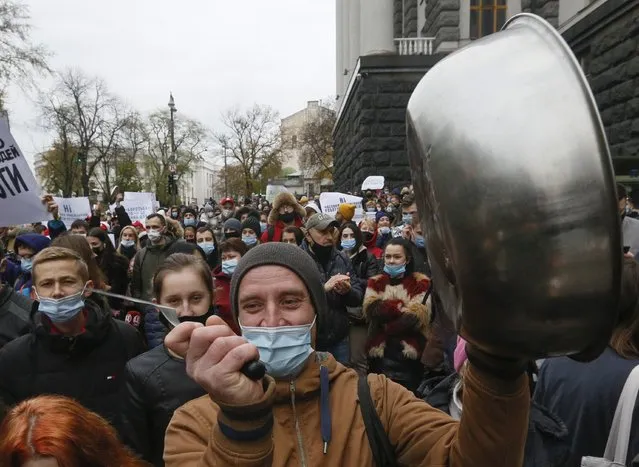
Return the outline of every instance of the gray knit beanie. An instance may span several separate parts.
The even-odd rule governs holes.
[[[231,219],[226,220],[223,225],[223,230],[228,230],[226,229],[238,231],[236,232],[241,233],[241,224],[239,220],[234,218],[229,218]]]
[[[266,265],[275,265],[285,267],[298,275],[307,288],[314,309],[317,316],[316,326],[319,329],[322,318],[326,314],[327,306],[327,300],[321,277],[316,264],[307,252],[296,246],[287,243],[269,242],[255,247],[247,252],[240,260],[232,277],[230,292],[231,309],[236,320],[238,320],[239,308],[237,298],[240,284],[244,276],[253,268]]]

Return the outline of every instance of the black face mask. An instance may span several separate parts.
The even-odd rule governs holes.
[[[371,232],[364,231],[363,233],[362,231],[363,242],[366,243],[372,241],[373,237],[373,233]]]
[[[98,256],[100,256],[103,251],[103,249],[99,247],[92,247],[92,251]]]
[[[279,215],[279,219],[283,222],[288,224],[289,223],[293,222],[295,219],[295,214],[293,211],[292,213],[288,213],[282,214]]]
[[[196,240],[194,239],[187,239],[186,242],[188,243],[195,244],[196,242]]]
[[[189,316],[177,317],[180,322],[180,323],[187,322],[197,322],[202,324],[205,325],[208,318],[211,316],[215,315],[215,311],[213,307],[211,306],[208,311],[204,315],[196,316]]]
[[[323,260],[327,260],[330,256],[331,253],[333,249],[333,245],[324,246],[314,243],[311,247],[314,253],[321,261]]]
[[[178,317],[179,323],[188,322],[198,322],[204,325],[206,324],[206,320],[211,316],[215,315],[215,310],[212,305],[207,312],[203,315],[197,316],[190,316]],[[167,319],[162,312],[159,312],[159,318],[161,322],[166,328],[171,329],[174,327]]]
[[[224,234],[226,239],[233,238],[240,238],[240,233],[235,231],[229,231]]]

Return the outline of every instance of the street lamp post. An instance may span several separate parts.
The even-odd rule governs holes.
[[[169,161],[170,166],[169,167],[172,178],[173,184],[171,191],[172,206],[176,204],[177,186],[177,180],[176,173],[177,175],[176,158],[176,151],[174,133],[174,113],[177,111],[172,93],[170,93],[170,99],[168,104],[170,111],[170,129],[171,151],[171,155]]]
[[[224,145],[224,175],[225,197],[228,197],[228,177],[227,158],[227,147],[228,146]]]

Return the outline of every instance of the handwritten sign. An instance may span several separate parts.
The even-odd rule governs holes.
[[[154,193],[146,192],[124,192],[124,201],[121,202],[121,206],[124,207],[132,222],[141,221],[139,222],[144,222],[147,216],[155,211],[156,201]],[[115,211],[115,205],[110,206],[111,211]]]
[[[63,198],[53,197],[58,206],[60,219],[65,225],[67,229],[71,229],[71,225],[75,220],[79,219],[83,220],[91,216],[91,209],[89,199],[88,197],[83,197]]]
[[[7,226],[37,222],[47,217],[47,212],[40,198],[40,188],[27,162],[10,132],[6,122],[0,118],[0,226]]]
[[[320,194],[320,203],[323,213],[335,216],[336,213],[340,204],[346,203],[353,204],[356,206],[353,222],[357,223],[364,219],[364,211],[362,207],[362,198],[356,196],[335,192],[326,192]]]
[[[368,176],[364,181],[362,185],[362,191],[369,190],[381,190],[384,188],[385,180],[384,176]]]
[[[278,194],[282,192],[288,192],[288,190],[285,186],[281,185],[267,185],[266,190],[266,200],[270,203],[272,203],[274,199],[277,195]]]

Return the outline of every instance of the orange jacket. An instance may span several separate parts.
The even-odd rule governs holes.
[[[295,381],[275,381],[267,376],[265,380],[265,393],[261,402],[249,407],[219,407],[207,396],[191,401],[176,411],[166,432],[164,458],[167,467],[210,466],[374,466],[373,459],[357,398],[358,374],[335,361],[330,354],[316,353]],[[527,378],[524,374],[515,382],[496,380],[469,365],[465,378],[463,420],[457,422],[382,375],[368,375],[368,381],[376,409],[394,447],[399,465],[439,467],[516,467],[522,465],[528,423],[529,397]],[[332,417],[332,438],[324,455],[320,426],[319,377],[320,365],[328,367],[330,382],[330,405]],[[222,424],[240,432],[262,432],[263,436],[249,441],[233,440],[222,433],[217,418]],[[269,428],[272,413],[273,427]]]

